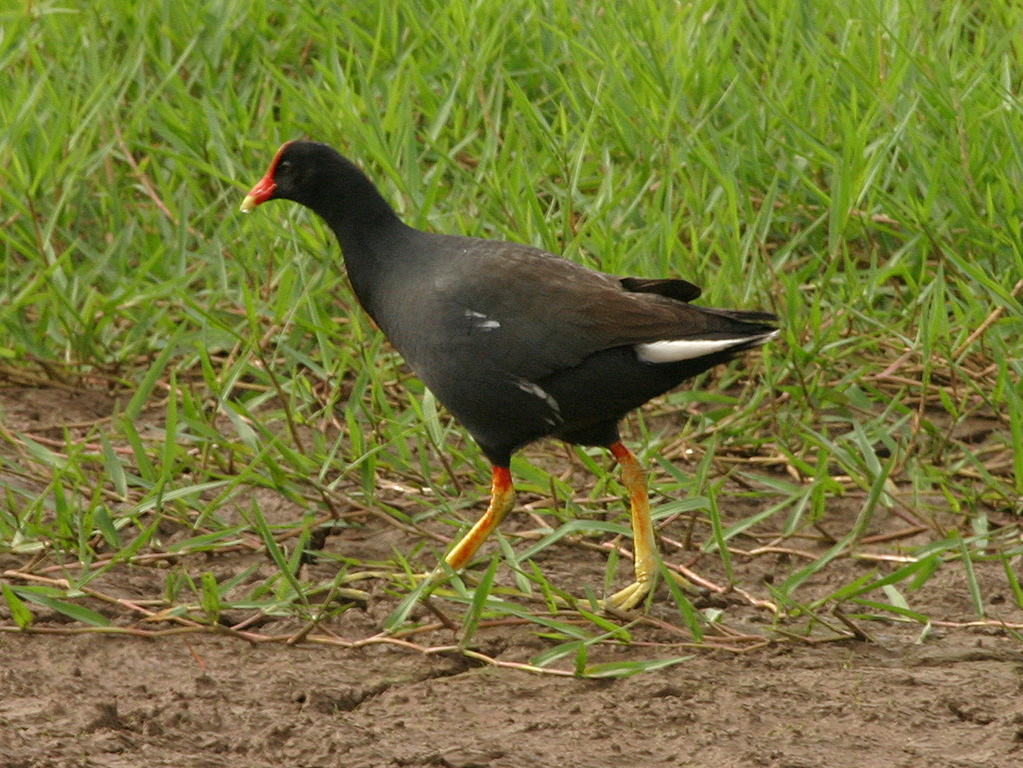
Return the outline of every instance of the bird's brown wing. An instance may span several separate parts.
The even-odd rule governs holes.
[[[615,277],[526,246],[461,238],[467,258],[459,261],[474,279],[455,280],[449,295],[456,298],[458,304],[449,315],[468,329],[466,334],[445,334],[446,340],[458,339],[449,354],[483,359],[506,375],[532,381],[574,366],[596,352],[614,347],[665,340],[716,338],[749,331],[736,313],[711,311],[685,303],[699,294],[699,288],[682,280],[653,280]],[[491,280],[479,280],[480,271],[493,275]],[[473,323],[481,332],[472,334]]]

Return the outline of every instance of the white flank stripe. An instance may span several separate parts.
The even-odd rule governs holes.
[[[543,400],[552,410],[555,414],[560,415],[560,406],[553,396],[537,384],[528,381],[524,379],[517,378],[513,381],[518,388]]]
[[[483,313],[468,309],[464,311],[464,316],[472,321],[475,328],[485,331],[495,330],[501,327],[500,322],[489,318]]]
[[[758,337],[748,337],[733,339],[709,340],[668,340],[636,345],[635,349],[640,360],[649,363],[667,363],[702,357],[726,350],[732,347],[747,344],[763,344],[778,335],[778,331],[774,331]]]

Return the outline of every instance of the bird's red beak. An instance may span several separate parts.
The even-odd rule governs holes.
[[[283,151],[292,142],[286,142],[278,151],[265,175],[252,189],[244,199],[240,211],[247,213],[257,206],[273,198],[277,187],[274,179],[278,162]]]
[[[257,206],[272,198],[276,189],[276,184],[273,178],[274,165],[270,170],[252,189],[244,199],[240,210],[247,213]]]

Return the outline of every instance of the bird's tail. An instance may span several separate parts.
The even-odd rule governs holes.
[[[696,335],[685,338],[658,341],[636,345],[636,350],[640,359],[649,363],[671,363],[725,353],[736,354],[744,350],[759,346],[777,337],[780,333],[774,325],[778,318],[770,313],[742,310],[725,310],[700,307],[701,312],[713,316],[720,321]]]

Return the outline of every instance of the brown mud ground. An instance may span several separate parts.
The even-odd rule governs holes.
[[[731,650],[691,648],[670,627],[682,624],[663,589],[647,620],[631,628],[633,644],[599,646],[590,661],[622,661],[687,656],[680,664],[623,679],[595,680],[542,675],[480,662],[455,651],[425,652],[388,643],[345,648],[323,642],[254,642],[225,634],[195,633],[149,639],[110,635],[0,633],[0,768],[136,768],[228,766],[319,768],[590,768],[648,766],[811,768],[885,768],[914,766],[972,768],[1023,766],[1023,647],[1016,634],[990,622],[970,624],[977,617],[961,569],[941,567],[912,597],[914,610],[943,619],[926,632],[916,623],[861,622],[865,637],[806,643],[771,630],[772,615],[747,601],[722,602],[726,623],[769,641]],[[566,544],[545,549],[535,560],[551,582],[578,592],[603,583],[604,553]],[[557,642],[540,636],[534,624],[482,625],[472,645],[490,658],[509,664],[525,663]],[[320,638],[372,638],[398,602],[385,584],[367,584],[370,600],[317,629]],[[325,549],[370,560],[412,545],[412,539],[379,519],[369,518],[356,535],[330,536]],[[1018,624],[1023,617],[1008,593],[1001,562],[976,564],[987,615]],[[160,595],[158,569],[131,566],[98,578],[92,586],[126,598]],[[213,569],[220,580],[263,560],[253,578],[266,578],[274,566],[258,551],[193,555],[195,573]],[[766,581],[794,567],[780,555],[735,559],[736,582],[767,598]],[[855,580],[877,563],[836,558],[800,588],[806,599]],[[863,499],[852,494],[829,505],[828,525],[838,532],[851,523]],[[302,624],[282,618],[257,625],[261,638],[295,636]],[[65,632],[80,625],[39,609],[34,627]],[[455,644],[453,633],[438,629],[413,639],[423,649]],[[879,536],[907,525],[878,513],[868,533]],[[711,581],[724,582],[709,557],[693,568]],[[0,572],[24,567],[26,558],[0,554]],[[88,606],[122,623],[125,615],[97,602]],[[62,419],[85,419],[65,403],[59,410]],[[721,494],[720,505],[740,507],[745,499]],[[319,563],[303,575],[314,580],[329,564]],[[508,530],[534,525],[518,514]],[[428,548],[416,560],[424,568],[433,556]],[[12,628],[11,615],[0,611],[0,626]],[[18,418],[16,403],[7,402],[8,417]],[[684,538],[682,521],[668,537]],[[457,620],[458,608],[438,600]],[[511,584],[503,567],[498,581]]]

